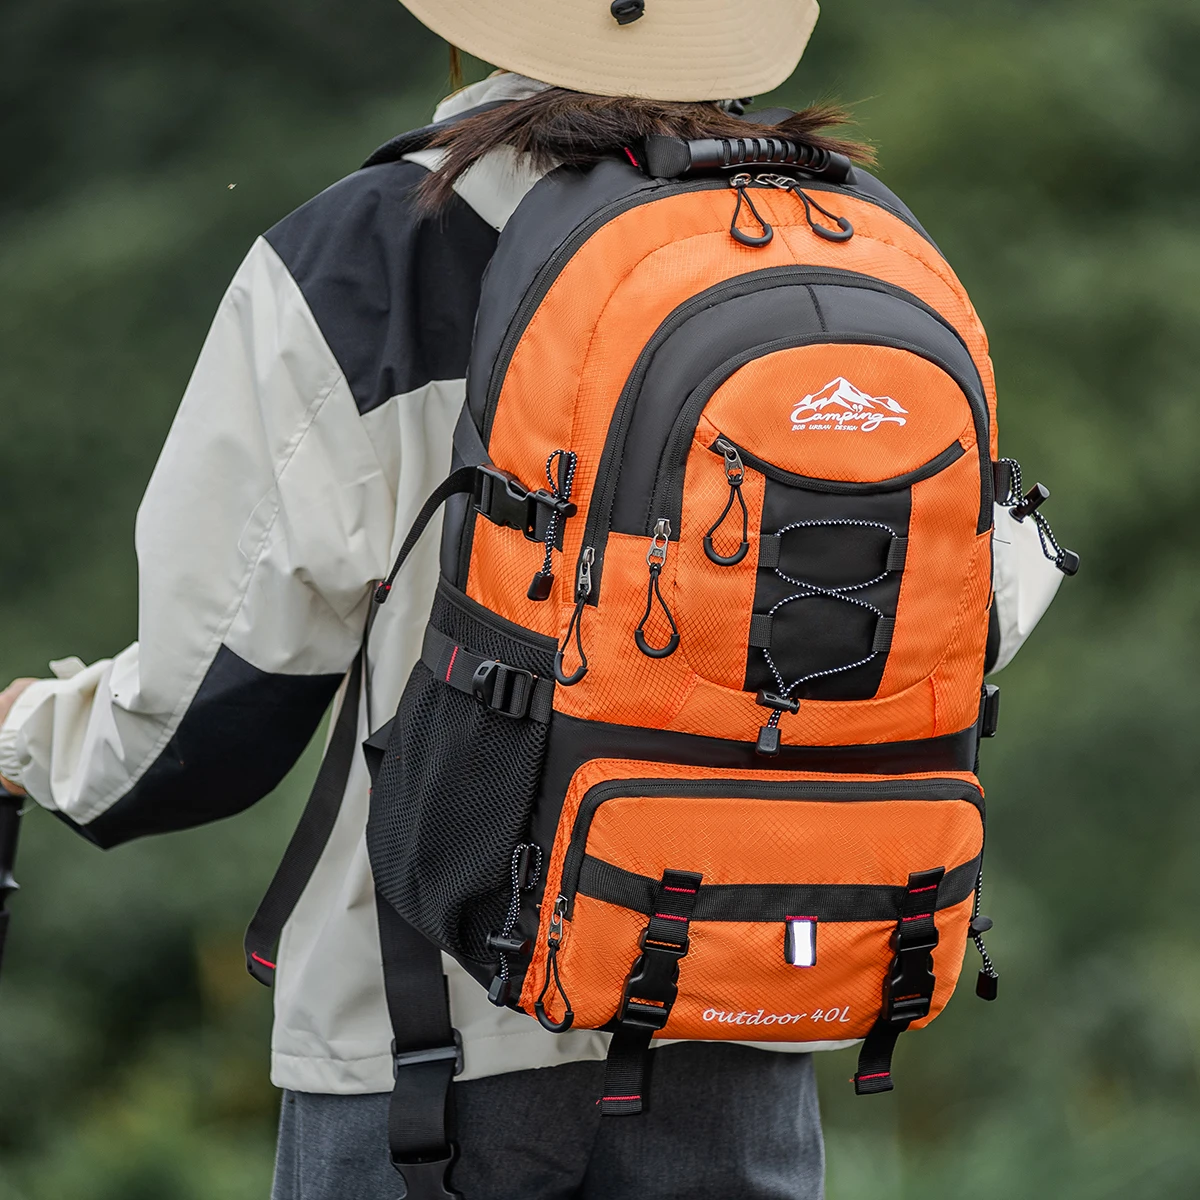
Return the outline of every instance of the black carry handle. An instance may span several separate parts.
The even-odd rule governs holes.
[[[788,139],[766,136],[691,139],[663,136],[648,136],[644,143],[646,170],[652,176],[660,178],[679,178],[753,166],[790,167],[833,183],[846,183],[854,170],[850,159],[844,155]]]
[[[13,873],[21,817],[26,797],[12,794],[0,784],[0,969],[2,969],[4,950],[10,915],[6,907],[9,895],[19,889]]]

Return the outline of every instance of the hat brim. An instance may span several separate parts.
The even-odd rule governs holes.
[[[760,95],[780,85],[795,70],[820,13],[817,0],[647,0],[643,17],[627,25],[619,25],[604,0],[400,0],[420,21],[452,44],[484,61],[547,83],[582,92],[673,101],[720,100]]]

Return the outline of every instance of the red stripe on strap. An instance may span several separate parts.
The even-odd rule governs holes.
[[[251,952],[251,958],[257,962],[273,970],[276,969],[276,964],[267,960],[256,953]]]
[[[455,660],[459,651],[459,646],[456,645],[451,656],[445,677],[445,681],[449,684],[451,674]]]

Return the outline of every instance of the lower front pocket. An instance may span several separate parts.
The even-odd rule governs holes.
[[[602,1029],[619,1017],[653,921],[669,918],[680,933],[677,990],[659,1037],[814,1042],[864,1037],[880,1015],[901,922],[933,914],[932,992],[912,1024],[927,1024],[947,1002],[959,975],[979,875],[983,835],[982,795],[973,776],[842,777],[693,769],[644,763],[592,762],[573,781],[546,883],[561,922],[554,954],[547,910],[521,1002],[531,1012],[540,993],[549,1018],[559,1022],[570,1004],[577,1025]],[[672,909],[668,872],[698,881],[686,910]]]

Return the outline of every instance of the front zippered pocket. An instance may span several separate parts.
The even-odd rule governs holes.
[[[822,479],[787,471],[756,456],[722,434],[708,447],[714,454],[723,455],[721,444],[725,443],[735,451],[744,465],[779,483],[809,491],[846,495],[868,495],[901,490],[938,473],[959,459],[965,452],[960,442],[956,440],[923,465],[903,474],[879,481],[861,482]]]
[[[681,476],[691,436],[707,401],[732,373],[755,359],[780,350],[826,344],[866,344],[903,349],[924,358],[953,378],[970,408],[980,459],[980,521],[985,529],[991,513],[991,482],[988,408],[981,381],[961,335],[936,310],[902,288],[857,273],[829,268],[783,267],[727,279],[687,301],[665,319],[639,356],[613,411],[588,510],[582,545],[592,553],[590,606],[598,605],[609,531],[649,533],[660,518],[669,521],[677,539],[681,525],[677,497],[682,487]],[[856,289],[900,302],[909,320],[926,321],[929,332],[921,344],[862,331],[828,333],[823,327],[809,335],[774,339],[741,352],[719,363],[705,378],[687,382],[687,395],[654,394],[654,408],[678,413],[665,439],[654,433],[652,414],[647,428],[635,428],[641,421],[640,404],[655,357],[696,315],[765,290],[796,287],[816,296],[822,287]],[[631,503],[623,503],[626,515],[614,521],[618,487],[623,495],[642,498],[641,520],[630,520]],[[662,452],[649,460],[646,451],[662,445]],[[665,492],[676,502],[663,504]]]
[[[571,1008],[577,1025],[603,1028],[613,1019],[665,872],[683,872],[701,879],[689,928],[690,949],[681,964],[678,999],[663,1037],[764,1037],[803,1041],[831,1036],[818,1013],[837,1012],[838,1038],[862,1037],[878,1015],[883,979],[907,881],[915,873],[945,868],[932,905],[942,942],[931,1020],[953,990],[967,938],[983,845],[983,800],[971,776],[837,779],[810,775],[765,778],[756,773],[598,760],[579,770],[568,792],[548,873],[542,923],[521,1005],[530,1011],[539,996],[550,1024]],[[734,1030],[759,1011],[762,1034]],[[794,962],[798,933],[807,945],[805,962]],[[745,1019],[718,1019],[712,1014],[741,1012]]]
[[[770,354],[811,346],[835,344],[878,346],[910,353],[929,362],[954,380],[969,405],[975,428],[980,469],[980,532],[988,525],[992,500],[992,476],[987,436],[987,408],[982,393],[952,365],[918,345],[898,339],[866,335],[825,333],[801,338],[783,339],[748,350],[718,367],[692,392],[675,422],[654,485],[650,510],[655,519],[667,519],[676,530],[680,528],[685,465],[699,419],[719,388],[739,369]],[[894,482],[904,476],[863,484],[798,475],[773,467],[761,473],[785,482],[780,476],[791,475],[800,482],[793,485],[810,490],[849,493],[883,492],[907,485]],[[930,476],[959,457],[950,445],[930,462],[915,470],[912,482]],[[771,466],[763,459],[750,455],[755,463]]]

